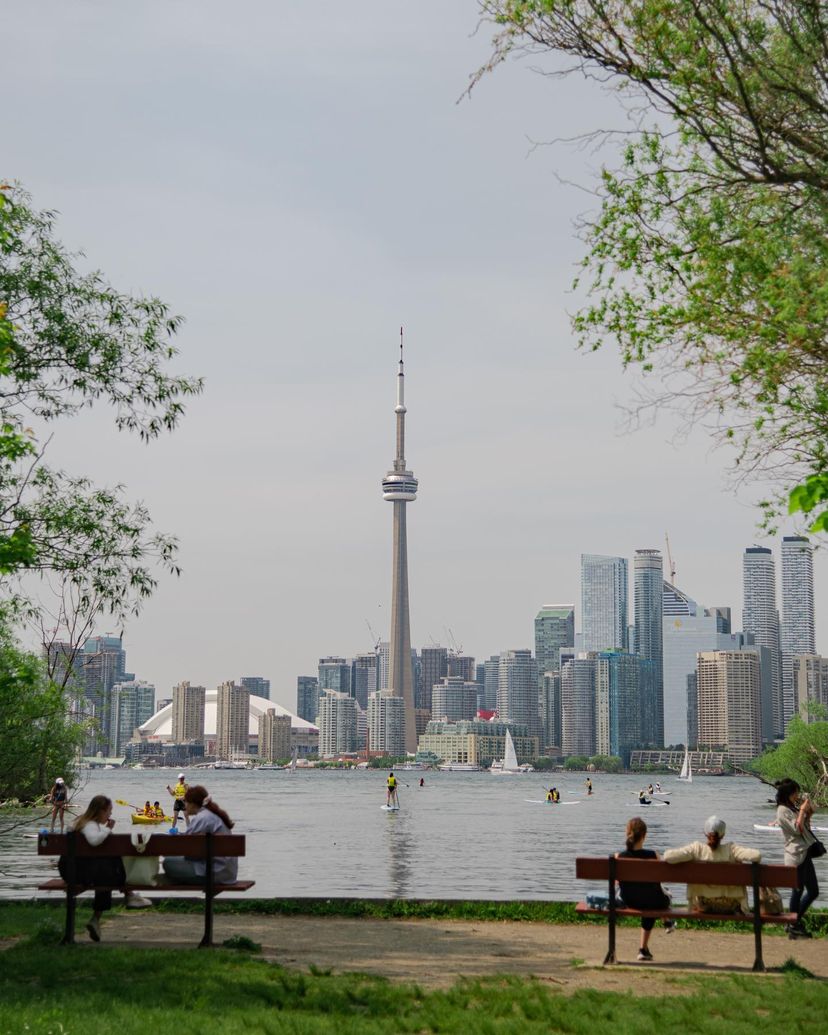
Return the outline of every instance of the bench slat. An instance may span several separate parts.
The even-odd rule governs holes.
[[[76,837],[76,856],[81,857],[103,857],[182,856],[202,859],[206,857],[206,839],[204,835],[192,834],[152,834],[144,851],[140,852],[132,844],[130,835],[113,833],[99,846],[92,847],[82,835]],[[213,836],[213,851],[215,857],[245,857],[246,841],[245,835],[217,834]],[[68,853],[67,835],[50,834],[38,839],[38,856],[64,855]]]
[[[672,919],[723,921],[731,921],[753,923],[753,913],[722,914],[704,913],[687,909],[653,910],[638,910],[616,907],[616,917],[646,917]],[[795,922],[798,914],[794,913],[768,914],[763,913],[759,915],[763,923],[774,923],[791,924]],[[579,902],[576,906],[576,913],[584,915],[597,915],[608,916],[608,909],[600,909],[589,906],[586,902]]]
[[[616,879],[634,882],[654,882],[718,885],[752,886],[752,866],[747,863],[696,862],[672,864],[660,860],[616,859]],[[760,886],[794,888],[798,886],[796,867],[760,864]],[[609,859],[605,857],[578,857],[576,861],[576,876],[581,879],[606,881],[609,877]]]
[[[184,884],[170,884],[152,885],[127,883],[125,887],[129,890],[154,891],[158,892],[171,891],[194,891],[203,892],[205,889],[204,885]],[[245,891],[254,886],[256,881],[237,881],[231,884],[215,884],[213,890],[217,893],[227,891]],[[67,888],[66,882],[59,878],[55,878],[38,885],[38,890],[66,892]],[[102,890],[119,891],[124,889],[120,887],[102,885],[94,886]],[[76,885],[77,893],[94,890],[90,885]]]

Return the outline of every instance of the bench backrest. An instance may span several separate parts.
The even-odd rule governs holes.
[[[207,835],[201,834],[152,834],[144,851],[140,851],[132,843],[130,834],[112,834],[99,846],[92,847],[81,833],[41,835],[38,840],[38,856],[70,855],[70,838],[74,840],[75,853],[77,857],[168,856],[186,856],[190,858],[207,859]],[[245,857],[246,836],[229,834],[211,834],[213,857]]]
[[[615,859],[615,879],[621,881],[679,883],[716,885],[751,886],[753,882],[753,868],[751,863],[695,862],[671,864],[661,860]],[[798,884],[796,867],[759,864],[759,886],[795,888]],[[578,857],[576,861],[576,877],[589,880],[608,880],[610,876],[610,857]]]

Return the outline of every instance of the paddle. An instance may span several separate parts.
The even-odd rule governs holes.
[[[132,809],[137,812],[143,812],[144,806],[137,806],[122,799],[115,799],[115,803],[122,806],[126,806]]]

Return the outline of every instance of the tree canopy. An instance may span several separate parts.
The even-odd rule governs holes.
[[[788,725],[784,741],[778,746],[761,755],[754,763],[754,769],[766,782],[775,783],[786,777],[794,779],[811,797],[817,807],[828,807],[828,723],[823,709],[813,712],[821,717],[816,721],[808,722],[799,716],[793,717]]]
[[[654,387],[643,405],[676,405],[690,423],[706,423],[718,438],[736,445],[736,469],[744,475],[771,479],[775,489],[763,504],[770,523],[782,507],[807,513],[812,531],[828,531],[828,73],[828,8],[814,0],[480,0],[483,17],[495,25],[493,57],[472,82],[511,55],[554,56],[568,60],[545,70],[562,78],[575,72],[600,80],[626,99],[631,130],[619,137],[596,130],[593,141],[622,140],[614,166],[604,168],[596,187],[600,211],[580,224],[587,251],[578,281],[588,299],[573,319],[580,346],[597,350],[608,338],[618,344],[624,364],[640,366]]]

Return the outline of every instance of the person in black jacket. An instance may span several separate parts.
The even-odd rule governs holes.
[[[658,910],[670,908],[671,900],[658,882],[619,882],[619,888],[624,904],[629,908],[643,910]],[[647,833],[646,823],[639,817],[634,817],[628,821],[626,828],[626,850],[617,854],[615,858],[659,859],[657,852],[643,848]],[[653,957],[649,949],[649,940],[656,918],[648,917],[641,917],[641,936],[638,961],[651,961]],[[674,928],[674,921],[664,919],[665,930],[671,932]]]

